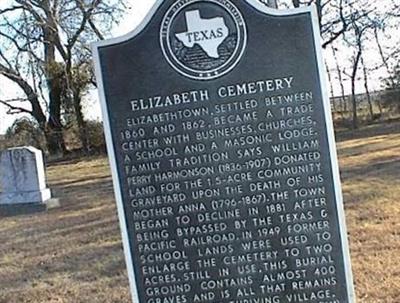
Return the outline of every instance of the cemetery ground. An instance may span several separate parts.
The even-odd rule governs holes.
[[[47,173],[49,186],[62,201],[62,207],[45,213],[4,218],[0,218],[0,303],[40,303],[44,302],[77,303],[129,303],[130,297],[111,181],[107,159],[102,157],[49,164]],[[369,126],[354,133],[347,131],[339,131],[337,138],[354,277],[358,302],[365,303],[385,302],[392,303],[400,302],[400,120],[389,124]]]

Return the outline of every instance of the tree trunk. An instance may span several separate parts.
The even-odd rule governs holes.
[[[340,110],[342,118],[344,118],[344,112],[348,111],[347,110],[347,101],[345,96],[345,92],[343,82],[342,72],[340,68],[338,59],[336,53],[335,49],[332,46],[332,50],[336,65],[337,75],[338,73],[338,78],[341,90],[341,108]]]
[[[57,74],[50,77],[48,77],[47,81],[49,89],[49,97],[50,101],[49,106],[49,119],[47,125],[47,131],[48,145],[49,153],[52,154],[64,155],[66,152],[66,147],[63,135],[63,126],[61,122],[61,113],[62,91],[60,80],[61,82],[63,78],[62,75]]]
[[[357,52],[356,57],[354,58],[352,74],[351,75],[351,88],[352,108],[352,125],[353,129],[357,129],[358,127],[357,103],[355,89],[355,84],[357,73],[358,68],[362,52],[362,48],[359,48]]]
[[[88,155],[90,151],[90,146],[88,133],[87,128],[87,124],[84,118],[84,116],[82,112],[81,99],[81,95],[79,91],[74,90],[73,97],[74,109],[77,121],[79,131],[79,135],[82,146],[82,149],[85,154]]]
[[[54,108],[54,104],[50,104],[50,116],[47,122],[46,117],[41,107],[37,94],[28,82],[27,82],[20,77],[16,71],[9,69],[4,69],[4,75],[9,79],[15,82],[22,89],[26,96],[32,108],[30,112],[32,116],[37,122],[40,128],[43,132],[45,136],[47,149],[50,154],[64,154],[66,150],[64,140],[62,134],[62,127],[59,121],[60,117],[60,111]],[[58,113],[58,119],[56,118]]]
[[[381,96],[379,96],[378,100],[376,102],[378,106],[380,115],[382,118],[383,112],[382,103]]]
[[[358,127],[358,122],[357,107],[357,103],[355,91],[355,78],[353,78],[351,79],[352,93],[351,97],[352,105],[352,127],[353,129],[357,129]]]
[[[388,58],[386,58],[381,44],[380,41],[378,31],[378,27],[375,27],[374,30],[375,40],[378,47],[379,53],[383,63],[386,69],[386,72],[390,75],[389,80],[391,82],[391,86],[393,87],[395,86],[395,82],[393,77],[392,76],[391,70],[388,63]]]
[[[353,15],[352,17],[353,27],[356,41],[357,51],[354,58],[352,71],[351,78],[351,82],[352,104],[352,113],[353,119],[352,123],[353,129],[358,129],[357,103],[355,91],[355,83],[359,64],[362,59],[363,48],[362,41],[362,37],[363,33],[366,28],[361,29],[355,21]]]
[[[353,129],[357,129],[358,127],[357,102],[355,88],[355,84],[358,67],[361,56],[361,50],[359,49],[354,60],[353,71],[352,70],[351,81],[351,88],[352,108],[352,125]]]
[[[46,131],[46,137],[48,140],[48,149],[50,154],[64,155],[66,152],[66,147],[63,135],[63,126],[61,122],[61,107],[63,90],[62,85],[63,79],[63,75],[56,60],[55,52],[56,52],[55,42],[57,33],[57,27],[50,13],[50,8],[47,12],[47,24],[44,24],[42,28],[45,42],[44,43],[44,51],[46,80],[49,92],[49,118]]]
[[[37,122],[40,128],[45,135],[47,148],[51,145],[52,140],[48,130],[49,129],[46,117],[41,107],[37,93],[35,91],[30,84],[23,79],[18,73],[17,71],[7,68],[3,66],[0,66],[0,70],[4,76],[17,84],[22,90],[26,96],[32,108],[30,112],[32,116]]]
[[[48,151],[50,155],[56,155],[61,156],[65,155],[66,151],[65,140],[64,142],[63,132],[63,128],[49,121],[46,128],[45,133],[46,142]]]
[[[361,63],[363,67],[364,81],[364,87],[366,92],[368,104],[369,105],[370,121],[373,121],[374,119],[374,114],[373,107],[370,94],[368,82],[368,74],[363,57],[361,55]]]
[[[335,101],[334,94],[333,81],[331,73],[329,69],[329,67],[327,63],[325,62],[326,69],[328,78],[328,81],[330,85],[330,90],[332,103],[333,118],[335,118],[335,115],[337,112],[336,99]]]

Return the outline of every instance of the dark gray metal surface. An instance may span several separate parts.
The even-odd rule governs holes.
[[[196,296],[204,298],[197,302],[349,302],[333,176],[311,16],[308,12],[288,16],[267,16],[243,1],[234,2],[245,19],[247,41],[242,57],[231,71],[213,80],[195,80],[181,74],[169,64],[160,46],[160,28],[165,15],[175,1],[165,1],[142,32],[129,41],[99,48],[102,76],[127,224],[140,302],[196,302]],[[221,8],[201,0],[195,8],[207,11],[205,18],[211,18],[215,7],[215,16],[221,16]],[[172,177],[178,172],[196,169],[206,172],[198,177]],[[183,92],[190,92],[187,103],[176,105],[168,102],[177,94],[183,99]],[[244,86],[248,94],[228,97],[228,92],[239,94]],[[301,101],[289,103],[284,98],[306,98]],[[321,239],[324,232],[329,232],[329,239]],[[193,211],[184,211],[184,205],[193,207]],[[150,155],[155,158],[146,160],[140,157]],[[167,179],[161,179],[162,173],[170,174]],[[145,250],[146,245],[153,245],[151,250]],[[168,190],[169,183],[177,185]],[[171,144],[165,141],[170,136]],[[226,12],[225,21],[230,18]]]

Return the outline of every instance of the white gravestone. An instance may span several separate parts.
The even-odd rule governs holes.
[[[45,178],[45,173],[42,152],[34,147],[23,147],[19,148],[14,148],[3,151],[0,152],[0,205],[36,204],[40,204],[43,203],[51,198],[51,193],[50,189],[46,187]]]

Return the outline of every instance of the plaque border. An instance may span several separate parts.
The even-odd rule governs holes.
[[[347,290],[349,303],[355,303],[356,301],[347,235],[347,231],[342,192],[336,146],[335,136],[327,86],[326,69],[323,63],[322,44],[318,14],[315,4],[305,7],[281,10],[268,7],[257,0],[241,0],[260,12],[272,16],[292,16],[306,13],[310,14],[313,33],[314,47],[317,63],[318,75],[322,98],[322,103],[324,110],[324,115],[327,132],[330,157],[330,162],[333,178],[337,213],[341,240]],[[130,242],[128,236],[127,223],[123,203],[121,186],[119,181],[117,165],[107,106],[100,60],[99,49],[104,47],[108,47],[126,42],[138,36],[152,20],[157,11],[166,0],[157,0],[151,8],[149,12],[138,26],[130,32],[124,35],[118,37],[91,43],[94,65],[94,70],[97,81],[97,86],[101,108],[109,162],[111,170],[118,215],[126,264],[133,303],[142,303],[139,298],[132,258]]]

